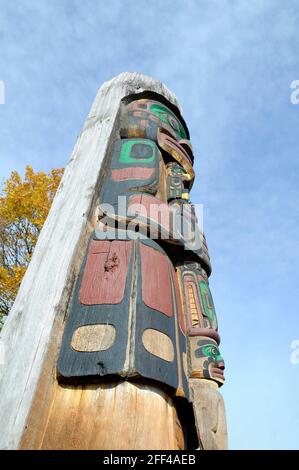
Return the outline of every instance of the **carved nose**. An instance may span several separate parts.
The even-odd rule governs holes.
[[[225,369],[225,365],[224,361],[220,361],[222,362],[218,362],[217,365],[218,368],[224,371]]]

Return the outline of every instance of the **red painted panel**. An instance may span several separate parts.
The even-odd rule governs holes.
[[[133,115],[136,117],[143,117],[144,115],[144,111],[136,110]]]
[[[79,297],[81,304],[89,305],[104,304],[117,304],[121,302],[124,296],[126,282],[131,253],[132,245],[132,241],[104,241],[92,240],[89,251],[81,286]]]
[[[111,242],[109,241],[104,241],[92,240],[90,246],[89,252],[90,254],[105,253],[109,253],[110,245]]]
[[[128,167],[130,168],[116,169],[112,170],[111,177],[112,180],[114,181],[135,180],[133,179],[144,180],[149,179],[153,175],[155,170],[151,168],[133,167]]]
[[[167,256],[154,249],[143,244],[140,245],[142,274],[142,299],[147,306],[160,312],[170,317],[172,316],[172,296],[170,279],[170,275]]]

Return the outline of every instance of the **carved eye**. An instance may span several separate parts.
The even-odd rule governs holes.
[[[220,356],[220,353],[217,347],[213,345],[207,345],[203,347],[203,352],[205,356],[211,357],[215,359],[219,356]]]
[[[175,131],[179,132],[180,130],[178,122],[171,116],[168,116],[168,120],[171,126]]]
[[[177,135],[184,139],[187,137],[184,129],[182,124],[180,122],[170,110],[164,106],[159,104],[152,104],[150,107],[150,112],[153,114],[165,123],[171,126],[174,130]]]
[[[152,157],[153,155],[153,148],[150,146],[142,143],[140,144],[136,144],[132,145],[130,157],[137,159],[148,159]]]

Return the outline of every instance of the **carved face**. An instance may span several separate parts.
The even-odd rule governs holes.
[[[167,180],[168,196],[168,201],[175,199],[182,199],[188,201],[189,199],[189,190],[185,187],[187,182],[188,182],[188,178],[186,172],[182,166],[175,162],[171,162],[166,165],[166,169],[168,177]]]
[[[177,162],[182,166],[185,171],[187,180],[190,182],[190,188],[194,178],[194,173],[192,165],[194,160],[191,143],[188,136],[182,121],[166,106],[160,102],[148,99],[139,99],[122,107],[120,134],[122,138],[144,138],[152,140],[158,143],[159,147],[163,149],[168,155],[166,161],[172,160]]]
[[[157,129],[160,127],[169,132],[176,140],[187,139],[187,134],[185,128],[178,118],[168,107],[157,101],[146,99],[140,99],[135,101],[134,101],[125,106],[122,114],[121,133],[123,137],[142,137],[157,140]]]
[[[215,380],[221,384],[224,382],[224,374],[223,372],[225,368],[224,361],[222,357],[217,344],[216,341],[211,338],[204,337],[200,337],[196,339],[197,346],[194,353],[196,360],[196,367],[200,372],[200,374],[203,378]]]

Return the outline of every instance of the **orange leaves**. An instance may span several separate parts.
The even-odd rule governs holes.
[[[7,314],[9,310],[8,306],[12,304],[16,296],[19,287],[26,270],[27,266],[13,266],[10,270],[0,266],[0,307],[2,314]]]
[[[0,218],[4,217],[8,223],[20,219],[26,219],[35,225],[38,230],[40,230],[47,215],[64,170],[60,169],[52,170],[48,175],[43,172],[34,173],[33,168],[27,165],[24,181],[17,172],[12,172],[11,177],[5,182],[3,190],[3,196],[0,200]]]
[[[24,179],[15,171],[12,172],[10,177],[3,185],[0,200],[0,329],[1,327],[1,317],[8,313],[15,298],[20,284],[29,262],[40,231],[47,216],[63,173],[63,169],[53,169],[47,174],[43,172],[34,172],[31,166],[27,166]]]

